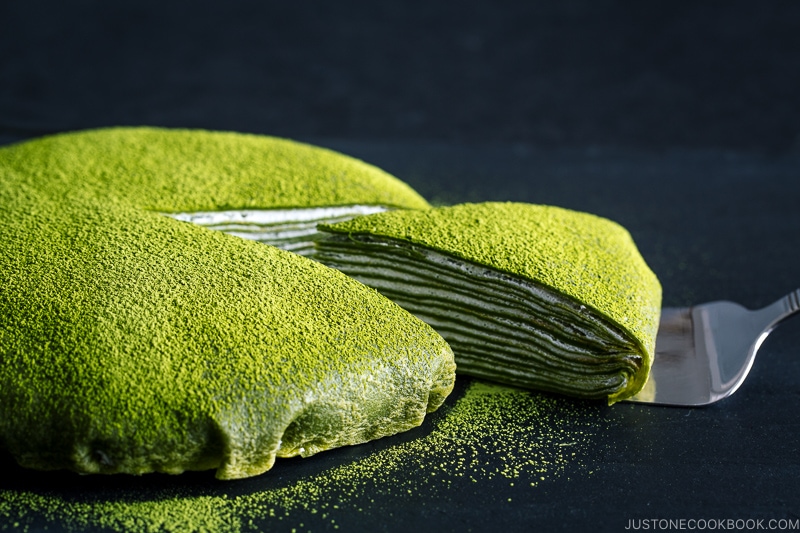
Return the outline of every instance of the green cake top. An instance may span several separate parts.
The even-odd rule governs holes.
[[[144,209],[165,212],[336,206],[362,204],[401,208],[428,208],[427,202],[403,182],[376,167],[333,151],[279,138],[240,133],[139,127],[117,127],[53,135],[0,148],[0,166],[15,171],[32,185],[67,192],[82,190],[94,196],[124,198],[127,203]]]
[[[281,432],[304,405],[335,403],[326,424],[353,414],[352,404],[359,402],[367,411],[381,409],[379,398],[416,379],[447,382],[449,347],[432,329],[368,288],[334,270],[291,253],[182,223],[114,201],[59,196],[27,187],[0,168],[0,206],[4,214],[0,230],[0,404],[0,441],[13,448],[15,438],[24,440],[19,447],[48,449],[48,440],[68,443],[73,435],[123,435],[145,448],[153,443],[197,441],[191,432],[202,421],[224,435],[218,446],[239,449],[255,466],[265,466],[269,458],[259,458],[266,438],[274,449]],[[436,407],[448,392],[432,386],[431,404]],[[242,464],[231,464],[234,477],[241,475]]]
[[[660,284],[639,253],[629,233],[619,225],[601,217],[556,207],[516,203],[491,203],[465,204],[421,211],[396,211],[361,217],[334,225],[320,225],[320,229],[331,232],[379,236],[426,247],[544,285],[596,310],[629,331],[646,355],[653,357],[662,294]],[[650,361],[645,361],[645,365],[649,370]]]

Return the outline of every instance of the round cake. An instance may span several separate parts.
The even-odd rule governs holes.
[[[158,191],[145,192],[144,182],[157,187],[152,174],[135,186],[124,183],[138,174],[132,158],[112,177],[116,154],[96,154],[96,162],[74,161],[74,168],[93,169],[76,175],[42,161],[68,161],[71,153],[46,149],[48,140],[7,148],[0,158],[0,356],[0,444],[24,466],[41,469],[69,469],[84,473],[141,473],[215,469],[218,478],[229,479],[257,475],[269,469],[277,457],[306,456],[338,446],[358,443],[413,428],[449,394],[454,382],[453,354],[446,342],[428,326],[373,290],[334,270],[296,254],[170,218],[159,213],[177,205],[186,181],[178,179],[173,191],[166,176]],[[242,206],[233,200],[259,196],[236,179],[219,176],[203,195],[186,189],[186,210]],[[24,160],[24,151],[33,145],[41,157]],[[294,179],[302,182],[303,165]]]

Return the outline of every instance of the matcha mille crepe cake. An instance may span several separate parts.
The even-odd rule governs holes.
[[[400,180],[369,164],[333,151],[275,137],[230,132],[142,127],[116,127],[56,134],[0,148],[0,167],[13,171],[35,188],[45,187],[57,194],[80,192],[102,199],[117,198],[130,205],[303,254],[311,251],[317,223],[342,221],[357,216],[393,209],[430,207],[425,200]]]
[[[628,232],[618,224],[596,216],[555,207],[515,203],[482,203],[415,211],[383,213],[319,227],[326,235],[317,242],[317,259],[376,289],[434,327],[453,347],[459,372],[504,383],[585,398],[605,398],[611,403],[630,397],[644,387],[652,361],[660,313],[661,285],[643,260]]]
[[[453,386],[455,365],[449,345],[431,328],[369,288],[332,269],[296,254],[163,217],[110,197],[102,201],[85,194],[71,195],[29,187],[26,179],[0,168],[0,344],[0,445],[25,466],[40,469],[69,469],[84,473],[141,473],[215,469],[219,478],[228,479],[257,475],[269,469],[277,457],[303,456],[400,432],[415,426],[440,405]]]

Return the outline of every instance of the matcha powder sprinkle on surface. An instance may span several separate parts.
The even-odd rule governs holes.
[[[391,510],[382,508],[383,502],[401,500],[404,507],[421,509],[491,479],[530,492],[563,476],[568,467],[582,467],[582,461],[601,428],[603,406],[594,403],[573,401],[474,380],[464,380],[452,399],[421,428],[410,436],[386,439],[347,450],[340,465],[264,489],[257,484],[269,479],[273,472],[232,489],[237,494],[207,495],[176,489],[157,491],[149,496],[120,494],[77,500],[52,492],[7,489],[0,491],[0,529],[9,531],[90,530],[142,532],[169,531],[239,532],[277,529],[286,531],[349,530],[355,525],[368,528],[392,519]],[[348,463],[351,453],[365,451]]]

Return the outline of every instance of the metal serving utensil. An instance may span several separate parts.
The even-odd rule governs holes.
[[[757,351],[770,332],[781,322],[800,311],[800,288],[770,305],[753,312],[733,302],[721,301],[707,303],[687,308],[663,308],[656,343],[656,352],[648,383],[640,393],[626,401],[632,402],[679,406],[699,406],[714,403],[734,393],[745,379],[753,364]]]

